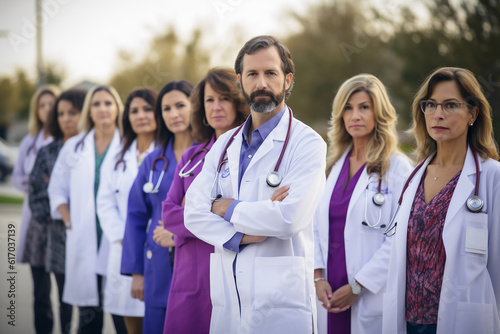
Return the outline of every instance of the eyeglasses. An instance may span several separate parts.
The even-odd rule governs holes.
[[[445,115],[454,115],[458,113],[462,105],[468,105],[467,103],[461,102],[450,102],[436,103],[432,101],[426,100],[422,100],[421,102],[420,100],[420,105],[421,111],[425,114],[430,114],[434,113],[440,104]]]

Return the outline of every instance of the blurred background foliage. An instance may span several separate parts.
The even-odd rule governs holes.
[[[435,69],[442,66],[454,66],[467,68],[475,73],[492,107],[496,140],[500,143],[500,2],[496,0],[420,0],[404,4],[388,1],[378,5],[371,1],[325,0],[301,13],[289,12],[290,20],[299,24],[300,29],[285,36],[278,36],[291,50],[296,66],[295,86],[288,104],[293,108],[296,116],[323,134],[326,129],[334,96],[341,83],[355,74],[370,73],[380,78],[387,87],[393,103],[400,114],[399,128],[403,130],[409,127],[411,101],[420,84]],[[107,83],[116,87],[123,99],[135,87],[143,86],[160,90],[164,84],[172,80],[185,79],[195,83],[203,76],[209,67],[219,65],[213,62],[210,49],[203,43],[205,36],[202,28],[195,29],[189,38],[181,40],[174,27],[168,27],[164,33],[154,37],[142,59],[136,60],[135,51],[120,51],[116,71]],[[0,126],[7,127],[15,118],[26,119],[30,97],[35,89],[35,80],[29,78],[25,70],[19,69],[13,77],[0,77]],[[65,71],[55,63],[49,63],[45,71],[45,82],[59,84],[64,81]],[[221,48],[231,42],[242,46],[241,36],[236,34],[220,42]],[[235,55],[228,55],[229,65]]]

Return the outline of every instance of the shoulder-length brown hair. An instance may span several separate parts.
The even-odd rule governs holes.
[[[424,160],[437,148],[436,141],[430,137],[427,131],[424,115],[420,108],[420,101],[429,99],[436,85],[441,82],[448,81],[454,81],[457,85],[462,96],[471,111],[473,107],[478,107],[478,115],[472,126],[468,127],[467,139],[468,143],[479,155],[483,159],[491,158],[495,160],[499,159],[498,149],[493,135],[492,116],[492,112],[491,107],[483,93],[481,87],[471,71],[463,68],[451,67],[444,67],[436,70],[430,75],[426,79],[415,96],[412,106],[412,113],[413,119],[410,131],[415,136],[416,142],[416,148],[414,152],[418,163]]]
[[[191,124],[194,138],[199,144],[210,140],[215,131],[207,122],[205,112],[204,101],[205,87],[207,83],[211,86],[213,90],[222,95],[229,97],[234,105],[236,113],[236,118],[234,126],[238,126],[244,122],[250,113],[250,110],[238,86],[237,78],[233,69],[217,67],[209,70],[206,75],[194,88],[190,98],[191,104]]]
[[[396,129],[397,119],[396,111],[389,99],[386,89],[380,80],[371,74],[360,74],[349,79],[342,84],[334,98],[330,122],[330,126],[327,133],[329,144],[329,152],[327,160],[327,176],[332,167],[341,157],[347,148],[352,144],[353,140],[351,136],[347,131],[343,119],[344,110],[347,102],[352,95],[359,92],[366,92],[370,97],[373,109],[375,122],[375,127],[367,148],[365,159],[368,174],[377,173],[381,178],[389,168],[390,162],[390,156],[397,151],[398,138]]]

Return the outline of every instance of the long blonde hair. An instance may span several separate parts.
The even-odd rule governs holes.
[[[469,106],[469,111],[476,106],[479,110],[478,115],[472,126],[468,127],[467,140],[468,144],[477,152],[482,159],[490,158],[495,160],[499,159],[498,149],[493,135],[492,116],[492,112],[491,107],[483,93],[481,87],[471,71],[462,68],[450,67],[444,67],[436,70],[430,75],[426,79],[415,96],[412,106],[412,111],[413,119],[410,131],[416,137],[416,148],[414,152],[418,163],[424,160],[438,148],[435,140],[431,138],[427,131],[424,115],[420,108],[420,101],[429,99],[435,87],[438,83],[446,81],[454,81],[457,85],[462,96]]]
[[[353,94],[363,91],[367,93],[370,97],[373,108],[375,123],[373,134],[368,144],[365,159],[368,174],[375,173],[382,177],[389,168],[390,162],[390,156],[397,151],[397,144],[398,140],[396,128],[397,120],[397,115],[395,109],[389,99],[386,89],[380,80],[371,74],[360,74],[349,79],[342,84],[334,98],[331,118],[329,122],[330,126],[327,133],[329,145],[329,149],[327,161],[327,176],[330,172],[332,167],[341,157],[347,148],[352,144],[353,140],[351,136],[347,131],[343,119],[344,109],[348,100]]]
[[[122,119],[124,108],[123,103],[117,91],[111,86],[95,86],[89,90],[87,94],[82,108],[81,115],[79,122],[79,127],[80,131],[87,133],[94,127],[94,123],[90,116],[90,110],[92,98],[96,92],[101,91],[105,91],[112,95],[117,105],[118,113],[116,120],[116,124],[119,129],[121,135],[122,131]]]
[[[35,137],[43,127],[44,125],[40,119],[38,115],[39,101],[41,96],[45,94],[50,94],[54,96],[54,102],[61,92],[60,88],[54,85],[48,84],[50,85],[44,85],[37,89],[33,95],[30,101],[29,117],[28,124],[29,133]]]

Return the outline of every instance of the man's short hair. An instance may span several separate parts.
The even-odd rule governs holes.
[[[286,46],[279,42],[279,41],[276,37],[268,35],[261,35],[253,38],[246,42],[238,54],[235,61],[235,70],[236,74],[241,74],[243,70],[243,58],[245,54],[250,55],[255,53],[260,50],[268,48],[274,46],[276,47],[280,56],[281,62],[281,67],[283,72],[285,76],[289,73],[295,74],[295,68],[290,51]],[[294,82],[293,77],[289,88],[286,91],[285,96],[285,100],[289,99]]]

